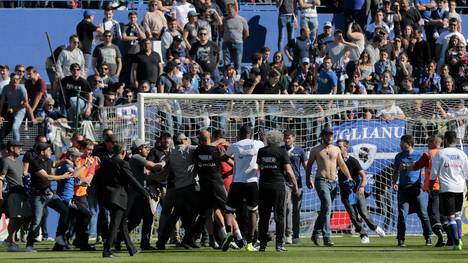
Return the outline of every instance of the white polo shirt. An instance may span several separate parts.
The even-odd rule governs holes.
[[[229,146],[226,154],[231,157],[234,157],[234,161],[233,182],[245,183],[258,182],[258,176],[257,153],[260,148],[264,147],[264,143],[260,141],[256,140],[248,139],[244,139]]]
[[[454,147],[447,147],[439,151],[432,160],[432,166],[430,179],[434,180],[439,177],[440,188],[440,192],[445,192],[460,193],[464,192],[466,187],[465,182],[468,178],[468,158],[466,154],[462,151]]]

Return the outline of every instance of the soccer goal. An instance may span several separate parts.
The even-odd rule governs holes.
[[[455,130],[461,139],[460,148],[468,141],[466,130],[468,118],[468,95],[461,94],[413,95],[291,95],[215,95],[171,94],[139,94],[138,95],[138,137],[152,142],[163,130],[172,134],[182,132],[194,139],[200,129],[223,130],[226,140],[235,143],[238,129],[244,125],[250,125],[255,133],[255,138],[262,139],[264,132],[273,129],[294,131],[296,138],[296,145],[308,149],[320,143],[319,133],[324,127],[329,126],[334,130],[335,140],[346,139],[350,142],[350,154],[359,160],[368,178],[368,184],[366,188],[368,208],[374,221],[389,233],[396,233],[396,224],[397,214],[396,195],[391,186],[391,178],[393,170],[393,159],[400,150],[399,140],[402,135],[409,134],[414,135],[417,151],[427,151],[426,139],[433,134],[442,134],[448,130]],[[303,182],[304,192],[301,213],[301,235],[309,236],[321,205],[315,191],[308,190]],[[338,233],[354,231],[338,195],[333,206],[332,230]],[[417,234],[422,232],[417,215],[410,215],[407,224],[407,233]]]

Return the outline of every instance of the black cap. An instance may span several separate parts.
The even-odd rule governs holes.
[[[327,126],[328,127],[323,128],[321,131],[320,136],[331,134],[333,134],[333,129]]]
[[[24,144],[16,140],[11,140],[7,142],[7,147],[18,146],[23,146]]]

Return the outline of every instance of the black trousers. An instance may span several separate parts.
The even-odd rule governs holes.
[[[87,198],[86,196],[81,196],[79,197],[74,197],[74,202],[76,206],[72,211],[72,215],[74,216],[75,222],[75,244],[79,247],[84,247],[88,245],[89,234],[88,230],[88,226],[92,215],[89,209]]]
[[[141,234],[140,247],[150,247],[151,234],[152,226],[154,218],[149,204],[149,200],[145,197],[140,194],[136,193],[130,193],[128,199],[127,212],[128,224],[128,228],[129,232],[133,231],[137,227],[143,219]],[[118,239],[118,244],[123,238],[122,233],[120,233]]]
[[[429,218],[430,223],[432,227],[433,230],[436,225],[441,225],[441,224],[444,220],[443,216],[441,216],[440,211],[440,203],[439,199],[440,199],[439,191],[430,191],[428,197],[428,205],[427,210]]]
[[[350,217],[351,221],[355,227],[355,231],[360,233],[360,237],[367,236],[367,231],[364,225],[365,222],[369,227],[373,231],[377,229],[377,226],[368,214],[366,201],[364,195],[357,194],[357,204],[351,205],[348,199],[348,195],[342,193],[341,200],[346,210]]]
[[[104,244],[104,253],[110,253],[111,246],[116,240],[118,232],[119,230],[123,236],[123,241],[125,242],[127,249],[130,253],[136,249],[133,243],[130,238],[128,228],[127,220],[126,211],[120,207],[115,205],[111,205],[113,206],[109,207],[110,217],[109,235]]]
[[[200,226],[196,224],[196,219],[199,214],[200,216],[199,201],[199,193],[195,191],[194,186],[189,186],[179,189],[175,189],[175,208],[173,213],[169,217],[165,223],[163,228],[161,231],[161,236],[158,241],[162,244],[165,244],[169,238],[179,218],[181,219],[182,223],[185,233],[183,240],[184,243],[191,243],[196,232],[200,230],[199,228]]]
[[[275,184],[259,184],[259,224],[258,231],[259,239],[261,246],[266,246],[268,238],[268,234],[269,222],[272,209],[274,213],[274,218],[276,225],[276,246],[280,246],[283,245],[284,234],[285,228],[284,207],[285,197],[285,187],[283,183],[279,183]]]

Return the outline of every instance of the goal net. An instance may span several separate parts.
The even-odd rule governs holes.
[[[399,142],[402,135],[409,134],[414,136],[416,151],[427,151],[426,140],[431,135],[442,134],[448,130],[455,130],[461,139],[460,148],[467,142],[466,125],[468,118],[467,95],[338,95],[332,96],[292,95],[197,95],[175,94],[139,94],[138,106],[138,136],[153,143],[163,130],[172,134],[182,132],[191,137],[196,137],[200,129],[222,129],[227,140],[232,143],[236,142],[237,132],[242,125],[249,125],[254,129],[256,139],[261,139],[266,131],[273,129],[294,131],[296,138],[295,146],[303,147],[307,152],[312,147],[320,143],[319,134],[324,127],[329,126],[334,130],[334,140],[343,139],[350,141],[349,153],[359,160],[368,178],[366,190],[368,208],[374,221],[389,233],[396,233],[397,213],[397,203],[396,192],[392,190],[391,181],[394,157],[400,150]],[[303,193],[301,212],[301,235],[309,237],[321,205],[316,192],[305,187],[304,169],[302,169]],[[333,204],[331,226],[334,233],[348,233],[353,231],[353,227],[338,195]],[[422,234],[422,228],[416,214],[411,214],[407,221],[407,234]],[[423,196],[427,201],[427,192]]]

